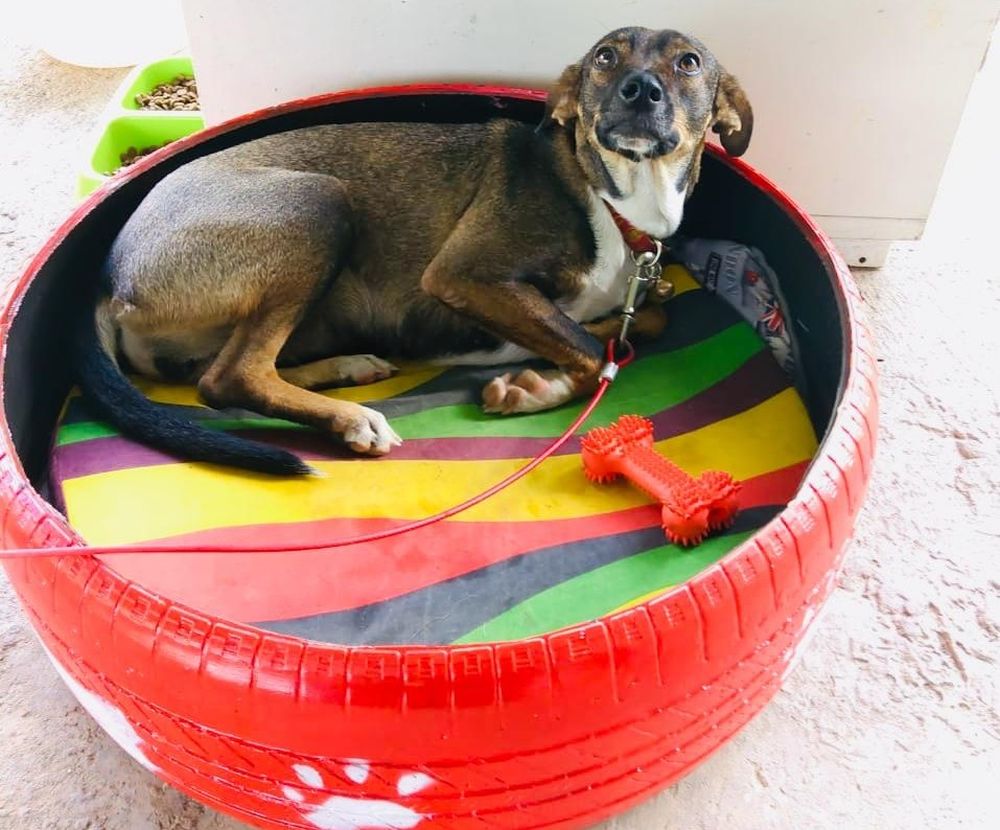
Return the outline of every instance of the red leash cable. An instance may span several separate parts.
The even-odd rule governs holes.
[[[68,545],[64,546],[0,550],[0,560],[72,555],[187,553],[278,553],[322,550],[378,541],[397,536],[437,523],[472,508],[507,488],[534,470],[562,447],[592,414],[616,376],[618,369],[631,363],[636,353],[627,340],[621,342],[626,351],[622,359],[616,359],[616,349],[619,341],[613,339],[608,342],[606,364],[601,373],[598,387],[591,399],[566,431],[535,458],[490,488],[463,502],[433,515],[389,529],[321,543],[268,545],[262,545],[249,550],[244,546],[219,544],[213,545],[185,546],[165,543],[109,546]]]

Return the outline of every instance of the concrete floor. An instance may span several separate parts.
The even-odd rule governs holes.
[[[1000,190],[995,102],[1000,99],[1000,58],[994,49],[975,90],[924,242],[896,246],[884,269],[857,274],[882,357],[883,430],[876,475],[845,572],[806,656],[772,705],[740,735],[684,781],[653,801],[605,825],[604,830],[760,830],[794,828],[983,828],[1000,826],[1000,562],[1000,270],[996,258],[996,195]],[[241,826],[174,793],[134,763],[101,732],[60,683],[26,623],[4,579],[0,582],[0,828],[24,830],[234,830]],[[74,69],[54,62],[0,33],[0,279],[11,279],[71,207],[74,172],[89,130],[123,73]]]

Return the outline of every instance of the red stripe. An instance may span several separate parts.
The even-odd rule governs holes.
[[[111,555],[100,557],[123,576],[174,600],[227,618],[239,620],[283,619],[348,609],[384,600],[549,546],[655,526],[660,512],[653,505],[582,519],[511,523],[449,522],[376,543],[327,551],[292,552],[278,556],[200,554],[196,559],[166,555]],[[179,542],[237,542],[252,547],[255,540],[322,541],[395,526],[398,520],[333,519],[322,521],[219,529],[174,537]],[[808,465],[803,463],[745,481],[741,502],[746,508],[787,503],[793,495]]]

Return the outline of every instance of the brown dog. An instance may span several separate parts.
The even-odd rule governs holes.
[[[504,120],[468,125],[382,123],[317,126],[255,140],[185,164],[155,186],[123,227],[108,255],[94,324],[81,326],[78,381],[106,419],[151,445],[188,457],[279,473],[302,473],[309,468],[288,453],[199,427],[153,406],[121,374],[117,360],[148,376],[195,382],[210,406],[244,408],[328,430],[359,453],[384,454],[400,441],[380,412],[309,391],[337,384],[370,382],[393,373],[392,365],[365,352],[483,365],[536,356],[549,360],[554,368],[495,378],[482,392],[486,411],[507,414],[552,408],[594,388],[602,362],[602,341],[612,330],[597,322],[622,306],[630,257],[609,205],[636,228],[658,239],[673,235],[698,175],[706,130],[715,129],[728,153],[744,153],[752,130],[752,109],[739,85],[699,41],[676,32],[629,28],[612,32],[563,73],[550,97],[541,128]],[[664,325],[661,310],[646,310],[646,328]]]

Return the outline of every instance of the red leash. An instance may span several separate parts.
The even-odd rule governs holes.
[[[483,502],[522,479],[558,451],[576,432],[590,416],[615,378],[619,369],[631,363],[635,354],[630,342],[612,339],[608,342],[605,366],[601,372],[598,387],[591,399],[566,431],[535,458],[488,489],[459,504],[433,515],[389,529],[321,543],[268,545],[255,546],[253,550],[230,544],[188,546],[165,543],[104,546],[71,545],[51,547],[0,550],[0,560],[71,555],[194,553],[279,553],[313,551],[373,542],[401,535],[442,521],[465,511]],[[620,341],[626,352],[619,360],[615,354]]]

